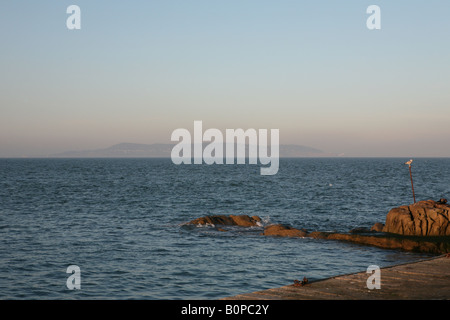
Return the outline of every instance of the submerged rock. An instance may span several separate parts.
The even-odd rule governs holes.
[[[257,216],[237,215],[213,215],[211,216],[206,216],[198,218],[187,223],[187,224],[202,225],[214,225],[241,226],[245,227],[260,226],[261,219]]]
[[[391,209],[387,215],[385,226],[382,231],[385,232],[404,235],[427,236],[450,236],[450,206],[442,201],[437,202],[432,200],[425,200],[408,206],[406,205]]]
[[[280,224],[274,224],[265,227],[263,232],[262,235],[269,236],[293,237],[303,237],[307,236],[307,234],[306,230],[302,229],[300,230],[286,225]]]

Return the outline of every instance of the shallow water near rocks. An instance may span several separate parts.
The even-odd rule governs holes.
[[[256,215],[262,218],[264,224],[282,223],[312,231],[329,231],[346,232],[355,227],[370,227],[376,222],[384,222],[388,209],[413,202],[406,159],[305,158],[301,159],[280,159],[280,171],[274,176],[261,176],[257,165],[174,165],[170,159],[0,159],[0,299],[215,299],[289,284],[306,276],[311,281],[348,273],[365,271],[369,265],[387,266],[422,259],[428,255],[376,248],[337,241],[304,238],[281,238],[260,236],[262,227],[230,228],[225,232],[206,226],[185,226],[186,222],[205,215],[218,214],[237,214]],[[450,159],[415,159],[412,167],[417,200],[447,198],[450,193]],[[69,290],[66,285],[68,265],[79,265],[81,272],[81,290]]]

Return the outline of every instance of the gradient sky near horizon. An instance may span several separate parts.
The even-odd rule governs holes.
[[[280,143],[304,145],[348,156],[450,157],[450,0],[417,1],[352,0],[344,1],[255,0],[85,1],[16,1],[0,2],[0,157],[41,156],[64,151],[103,148],[122,142],[147,143],[169,143],[172,131],[178,128],[193,130],[193,120],[202,120],[204,128],[280,129]],[[381,7],[381,30],[368,30],[366,8],[373,3]],[[67,6],[75,4],[81,8],[81,30],[67,30]]]

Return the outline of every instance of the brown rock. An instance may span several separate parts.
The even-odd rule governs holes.
[[[358,228],[354,228],[350,230],[350,233],[368,233],[372,232],[371,230],[365,227],[356,227]]]
[[[250,217],[246,215],[228,215],[230,216],[222,215],[213,215],[211,216],[206,216],[198,218],[187,223],[190,224],[197,224],[204,225],[208,224],[215,225],[231,225],[249,227],[254,226],[258,226],[261,220],[259,217],[255,216]]]
[[[257,226],[258,226],[258,222],[262,221],[261,220],[258,216],[254,216],[250,217],[246,215],[230,215],[230,217],[234,222],[237,225],[246,227]]]
[[[438,254],[450,252],[450,242],[442,237],[438,239],[427,238],[395,235],[371,235],[349,234],[326,232],[320,232],[317,231],[309,233],[308,237],[319,239],[337,240],[350,242],[360,244],[374,246],[386,249],[398,249],[408,251]]]
[[[374,232],[382,232],[384,227],[384,224],[380,223],[375,223],[371,228],[370,230]]]
[[[401,206],[390,210],[386,218],[386,222],[382,232],[394,233],[404,235],[429,236],[450,236],[450,205],[437,202],[430,200],[426,200],[407,206]]]
[[[264,229],[263,235],[268,236],[272,236],[291,237],[303,237],[307,236],[307,234],[306,230],[300,230],[286,225],[278,224],[275,224],[267,226]]]

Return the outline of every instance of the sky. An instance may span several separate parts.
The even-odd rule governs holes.
[[[281,144],[297,144],[354,157],[450,157],[450,2],[443,0],[420,1],[348,0],[344,1],[256,0],[206,0],[128,1],[2,0],[0,6],[0,157],[44,156],[64,151],[103,148],[119,143],[170,143],[171,132],[180,127],[193,131],[194,120],[202,120],[204,129],[279,129]],[[381,30],[368,30],[366,8],[377,4],[381,10]],[[81,8],[81,29],[69,30],[66,25],[68,7],[74,4]]]

